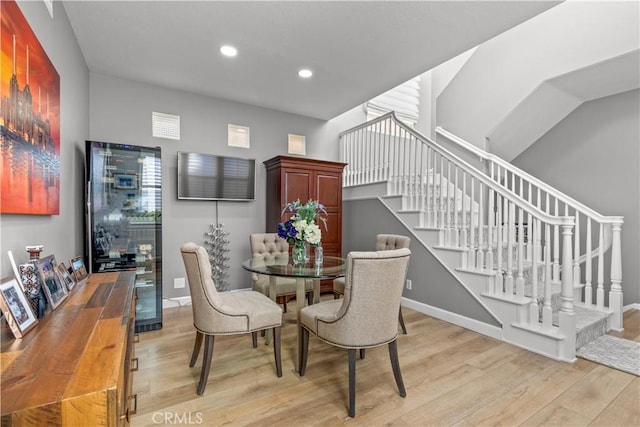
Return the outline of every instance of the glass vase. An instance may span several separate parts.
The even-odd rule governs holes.
[[[292,251],[292,260],[294,265],[304,265],[307,260],[307,249],[304,241],[296,241],[293,246]]]

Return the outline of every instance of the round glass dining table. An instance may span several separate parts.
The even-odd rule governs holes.
[[[259,256],[244,261],[241,267],[251,272],[270,276],[269,298],[276,301],[276,277],[296,278],[296,319],[299,324],[301,310],[305,305],[305,282],[309,279],[313,280],[313,302],[318,304],[320,295],[320,279],[332,279],[344,276],[346,269],[346,259],[338,257],[324,256],[322,264],[316,264],[313,256],[307,263],[300,265],[293,265],[291,259],[287,254],[272,256]],[[298,345],[296,370],[300,365],[302,337],[298,330]]]

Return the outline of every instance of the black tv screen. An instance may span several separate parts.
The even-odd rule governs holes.
[[[255,199],[255,160],[199,153],[178,152],[178,199],[191,200],[214,200],[247,201]]]

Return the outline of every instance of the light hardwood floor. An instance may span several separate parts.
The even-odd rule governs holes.
[[[572,426],[640,426],[640,378],[581,359],[572,364],[555,361],[405,308],[403,312],[409,335],[400,335],[398,342],[400,364],[407,392],[406,399],[399,396],[394,381],[386,346],[368,350],[364,360],[357,359],[356,419],[347,417],[348,387],[346,351],[322,343],[311,337],[306,377],[301,377],[294,371],[296,326],[290,322],[282,326],[283,377],[276,378],[272,347],[260,342],[257,349],[252,348],[250,335],[217,337],[209,380],[203,397],[195,394],[203,356],[192,369],[188,366],[195,335],[190,306],[164,310],[163,330],[142,333],[136,348],[140,369],[134,375],[134,390],[138,395],[138,413],[132,419],[132,426],[177,425],[245,425],[268,426],[340,425],[459,426],[519,425]],[[616,335],[640,342],[640,310],[625,312],[625,331]],[[293,319],[293,313],[287,313],[284,318]]]

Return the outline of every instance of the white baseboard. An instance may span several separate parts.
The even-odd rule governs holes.
[[[175,307],[185,306],[191,304],[191,296],[182,296],[184,297],[163,298],[163,309]]]
[[[182,297],[163,298],[163,309],[175,307],[186,306],[191,304],[191,296],[184,296]],[[230,293],[237,292],[250,291],[252,288],[243,288],[241,289],[229,290]]]
[[[434,307],[403,297],[401,303],[401,305],[419,312],[476,332],[502,341],[502,330],[500,327],[494,326],[466,317]]]

